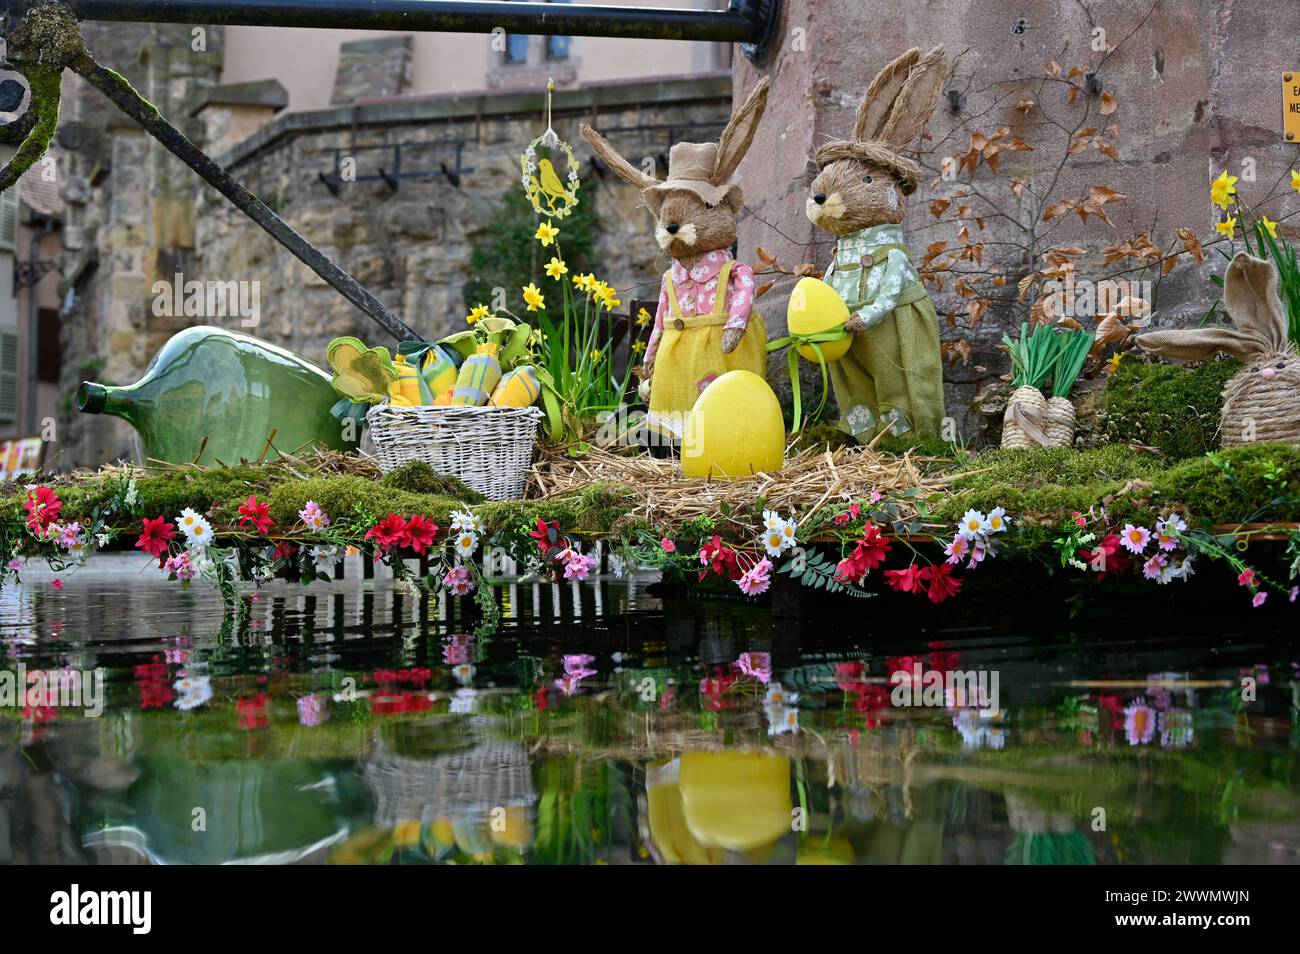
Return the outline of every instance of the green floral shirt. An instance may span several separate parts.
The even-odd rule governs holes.
[[[852,313],[860,317],[869,329],[893,313],[904,291],[921,279],[909,256],[901,247],[881,251],[884,246],[903,246],[902,227],[896,224],[884,224],[838,238],[834,258],[823,279],[835,289]],[[863,257],[869,255],[873,258],[863,279]]]

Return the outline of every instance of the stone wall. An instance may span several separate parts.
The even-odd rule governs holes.
[[[740,100],[763,74],[771,77],[774,91],[753,152],[742,168],[750,214],[740,229],[741,257],[764,245],[785,265],[809,261],[825,266],[831,243],[803,217],[813,149],[828,139],[846,136],[865,87],[884,64],[910,47],[943,43],[956,59],[946,88],[959,94],[956,113],[945,95],[917,146],[929,179],[909,202],[906,229],[918,258],[932,242],[959,243],[962,224],[987,245],[984,263],[961,267],[980,273],[992,263],[1004,270],[1008,283],[989,312],[970,328],[970,302],[953,293],[953,276],[934,297],[940,314],[955,313],[955,324],[943,328],[944,341],[968,343],[971,357],[948,369],[947,404],[963,439],[979,440],[985,422],[969,411],[972,400],[1008,369],[998,339],[1028,316],[1028,307],[1014,302],[1017,278],[1050,246],[1083,248],[1077,272],[1093,279],[1133,267],[1132,259],[1103,266],[1103,248],[1145,232],[1161,250],[1178,246],[1180,226],[1211,242],[1217,213],[1208,200],[1209,181],[1224,168],[1242,178],[1237,187],[1252,203],[1273,195],[1265,210],[1293,240],[1300,197],[1288,187],[1289,169],[1300,168],[1296,146],[1282,141],[1281,74],[1298,66],[1295,37],[1300,34],[1300,5],[1251,4],[1242,0],[1113,0],[1087,4],[1069,0],[1025,0],[1013,5],[991,0],[926,0],[901,7],[885,0],[818,0],[788,3],[777,53],[760,70],[738,58],[735,96]],[[1152,269],[1155,325],[1198,321],[1220,294],[1208,275],[1222,273],[1224,259],[1209,248],[1202,266],[1183,255],[1168,276]],[[1003,126],[1035,147],[1033,152],[1003,153],[996,175],[984,163],[949,182],[939,178],[944,158],[966,152],[972,132],[994,133]],[[1093,185],[1108,185],[1128,198],[1105,206],[1113,227],[1094,217],[1085,224],[1073,212],[1042,222],[1041,214],[1060,198],[1078,199]],[[1068,135],[1115,124],[1116,162],[1092,147],[1067,156]],[[762,300],[771,333],[780,329],[788,278]],[[1083,91],[1068,105],[1069,70],[1077,65],[1097,74],[1096,92]],[[940,220],[929,214],[932,199],[955,198]],[[1062,76],[1046,78],[1043,65],[1061,63]],[[1103,113],[1102,93],[1115,97],[1115,111]],[[1008,184],[1021,175],[1026,187],[1015,193]],[[1021,223],[1040,223],[1030,240]],[[955,211],[964,204],[972,210],[959,222]]]

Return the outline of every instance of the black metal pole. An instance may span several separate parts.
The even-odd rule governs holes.
[[[738,0],[726,11],[550,3],[459,0],[63,0],[79,20],[360,29],[393,31],[489,33],[498,28],[510,33],[691,40],[749,44],[761,40],[762,26],[756,11],[770,4],[756,0]],[[0,5],[14,15],[33,4],[36,0],[4,0]]]

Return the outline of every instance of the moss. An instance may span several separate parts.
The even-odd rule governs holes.
[[[1135,442],[1155,447],[1172,459],[1200,456],[1219,447],[1219,420],[1222,403],[1221,393],[1227,381],[1242,366],[1238,360],[1230,359],[1206,362],[1195,368],[1164,364],[1148,364],[1126,356],[1109,380],[1106,390],[1106,439],[1116,443]]]
[[[580,533],[607,533],[636,506],[633,490],[623,485],[602,483],[593,485],[574,495],[547,501],[520,500],[487,502],[472,509],[489,529],[507,531],[534,524],[540,519],[547,522],[558,521],[562,530]]]
[[[1291,522],[1300,520],[1300,446],[1274,443],[1250,445],[1222,450],[1213,455],[1183,461],[1151,479],[1153,488],[1164,500],[1166,505],[1216,523],[1233,523],[1262,519]]]
[[[439,494],[454,497],[466,503],[475,504],[483,502],[485,498],[454,476],[437,474],[425,461],[409,461],[385,475],[380,481],[384,486],[420,494]]]
[[[447,525],[452,511],[462,509],[464,503],[456,497],[439,493],[418,493],[385,486],[381,483],[357,476],[335,476],[295,480],[279,484],[271,491],[268,504],[272,518],[281,526],[291,526],[299,521],[298,512],[310,501],[314,501],[334,519],[357,518],[364,523],[384,516],[391,512],[406,516],[421,514],[443,527]]]
[[[1131,482],[1151,479],[1165,464],[1157,455],[1139,453],[1127,445],[1112,445],[1081,451],[1065,448],[987,451],[966,463],[953,481],[949,495],[939,501],[933,511],[937,519],[953,523],[968,509],[988,510],[1001,505],[1024,528],[1054,528],[1076,511],[1084,511],[1113,496]],[[1113,500],[1112,516],[1127,512],[1133,505]]]

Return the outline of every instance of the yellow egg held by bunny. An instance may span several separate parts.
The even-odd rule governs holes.
[[[847,306],[833,287],[818,279],[809,276],[800,279],[792,291],[787,310],[787,329],[796,340],[812,335],[832,335],[838,331],[840,336],[817,342],[824,360],[830,362],[839,360],[850,348],[852,339],[844,327],[850,316]],[[799,355],[810,361],[817,362],[817,350],[809,343],[797,346]]]
[[[784,454],[785,432],[781,409],[775,393],[761,376],[745,370],[734,370],[721,375],[708,385],[697,400],[686,421],[681,447],[682,473],[687,477],[737,478],[760,472],[772,473],[781,469]]]

